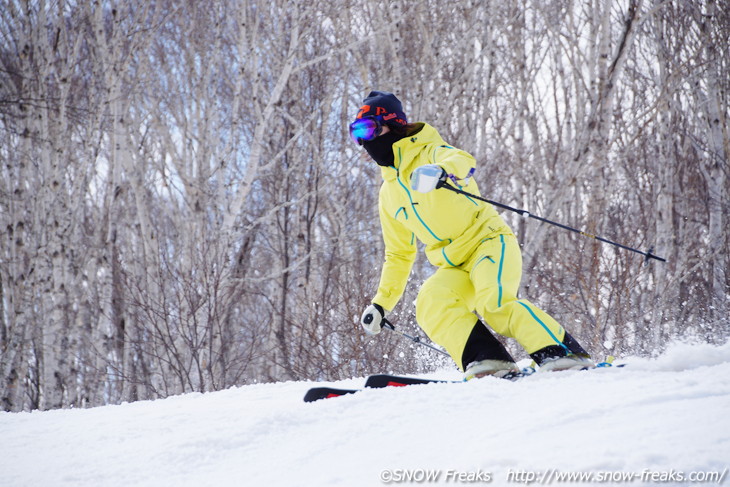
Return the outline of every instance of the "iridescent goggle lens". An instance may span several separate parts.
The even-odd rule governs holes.
[[[372,118],[362,118],[351,123],[349,129],[351,138],[357,144],[362,145],[362,142],[370,141],[377,137],[382,131],[382,124],[378,118]]]

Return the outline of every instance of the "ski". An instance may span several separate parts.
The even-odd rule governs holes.
[[[422,384],[437,383],[454,383],[462,381],[451,381],[421,378],[383,374],[367,376],[364,388],[374,388],[399,387]],[[323,399],[327,399],[352,394],[360,391],[363,389],[342,389],[326,387],[317,387],[308,390],[304,397],[304,402],[312,402]]]
[[[465,381],[431,379],[383,374],[367,376],[364,387],[365,388],[373,389],[391,387],[400,387],[414,385],[440,383],[459,383]],[[361,391],[364,389],[345,389],[326,387],[316,387],[308,390],[304,397],[304,402],[310,402],[353,394]],[[534,365],[532,365],[531,365],[502,378],[506,380],[515,381],[536,373]],[[614,368],[624,367],[626,364],[613,364],[613,357],[609,357],[606,361],[597,363],[594,367],[587,367],[580,370],[592,370],[609,367]]]

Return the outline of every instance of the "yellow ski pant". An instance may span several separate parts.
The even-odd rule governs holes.
[[[475,311],[484,319],[490,328],[501,335],[515,339],[529,354],[551,345],[561,345],[566,332],[555,319],[527,300],[517,298],[522,272],[522,257],[518,242],[513,235],[499,235],[496,237],[484,240],[468,260],[460,266],[451,268],[440,268],[424,283],[419,292],[416,304],[416,316],[419,325],[432,341],[444,347],[458,365],[462,366],[461,359],[468,339],[477,321]]]

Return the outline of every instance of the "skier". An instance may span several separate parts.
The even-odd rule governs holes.
[[[437,190],[444,184],[454,185],[480,197],[476,181],[472,177],[476,161],[470,154],[447,144],[433,127],[425,123],[409,123],[398,98],[390,92],[371,91],[349,129],[352,140],[362,146],[380,167],[383,180],[379,195],[379,214],[385,246],[385,257],[377,293],[362,315],[361,324],[368,334],[375,335],[381,331],[385,312],[393,309],[403,294],[417,253],[416,239],[423,242],[428,260],[438,268],[419,290],[416,306],[416,321],[432,341],[444,347],[468,379],[490,375],[507,378],[515,376],[519,370],[513,358],[474,312],[478,313],[494,331],[517,341],[543,370],[580,369],[594,365],[589,355],[580,345],[555,319],[529,301],[517,297],[522,271],[522,256],[515,235],[491,205],[447,190]]]

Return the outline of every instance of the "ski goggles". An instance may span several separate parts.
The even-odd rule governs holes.
[[[349,127],[350,136],[354,142],[361,146],[363,142],[373,140],[382,133],[382,117],[366,117],[355,120]]]

